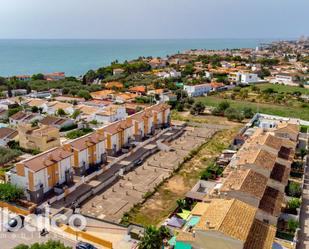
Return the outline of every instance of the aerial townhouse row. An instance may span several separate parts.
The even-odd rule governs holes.
[[[123,120],[112,123],[91,133],[58,147],[49,150],[25,160],[17,163],[15,167],[6,174],[7,181],[23,188],[28,199],[36,203],[42,202],[47,193],[51,192],[55,186],[60,188],[73,182],[73,175],[83,176],[88,173],[92,166],[106,166],[107,160],[107,156],[115,156],[133,141],[140,141],[154,134],[156,129],[167,127],[170,125],[170,107],[165,104],[159,104],[150,107]],[[108,170],[108,166],[103,168]]]
[[[199,205],[198,212],[202,210],[199,223],[190,231],[182,230],[176,238],[177,241],[189,244],[195,248],[205,248],[214,249],[218,248],[223,249],[271,249],[275,236],[277,223],[284,200],[284,190],[288,182],[291,167],[298,141],[299,126],[287,123],[266,131],[262,129],[257,129],[253,135],[247,139],[245,143],[242,147],[235,155],[229,165],[225,168],[222,180],[210,191],[209,196]]]

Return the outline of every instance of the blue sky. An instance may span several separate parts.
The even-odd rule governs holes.
[[[309,35],[309,20],[308,16],[309,0],[0,0],[0,38],[293,38],[302,35]]]

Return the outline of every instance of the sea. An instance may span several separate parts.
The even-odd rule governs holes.
[[[57,72],[65,72],[67,76],[79,76],[84,74],[89,70],[109,65],[113,61],[117,60],[120,62],[137,58],[140,56],[158,56],[162,57],[191,49],[207,49],[211,50],[215,49],[250,48],[254,48],[258,46],[262,43],[267,43],[273,41],[270,39],[164,39],[114,40],[110,39],[102,40],[87,40],[83,39],[61,40],[56,39],[46,40],[16,40],[2,39],[0,42],[0,76],[6,77],[16,75]]]

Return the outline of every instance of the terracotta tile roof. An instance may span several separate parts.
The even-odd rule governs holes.
[[[279,150],[282,145],[282,139],[279,138],[274,136],[269,133],[265,133],[262,129],[257,129],[257,130],[252,136],[252,137],[247,140],[245,146],[253,146],[258,144],[259,145],[265,145],[274,149]]]
[[[244,248],[245,249],[272,249],[272,245],[274,241],[276,232],[276,228],[273,226],[264,223],[256,219],[255,219],[253,224],[250,230],[249,235],[245,243]]]
[[[111,124],[104,127],[103,128],[104,133],[109,133],[113,135],[114,134],[118,133],[123,130],[127,129],[133,126],[132,120],[129,117],[128,119],[122,120]]]
[[[278,216],[281,212],[281,209],[284,198],[284,194],[279,191],[268,186],[265,191],[264,195],[260,203],[259,208],[260,209],[274,216]]]
[[[96,99],[100,99],[105,98],[109,95],[114,93],[114,91],[112,90],[103,90],[101,91],[91,92],[90,94],[92,98]]]
[[[38,99],[30,99],[26,104],[29,106],[33,107],[34,106],[39,106],[44,104],[48,102],[46,100]]]
[[[58,117],[52,116],[47,116],[40,121],[43,125],[59,125],[63,124],[66,120],[66,119]]]
[[[250,169],[242,169],[240,170],[236,170],[231,172],[227,178],[225,180],[220,191],[225,192],[234,191],[238,191],[243,192],[260,199],[263,197],[264,192],[266,188],[268,179],[264,176]]]
[[[202,216],[208,208],[209,207],[209,203],[205,202],[198,202],[191,211],[191,215],[200,216]]]
[[[29,114],[26,113],[22,111],[20,111],[16,113],[9,118],[15,120],[20,120],[28,116]]]
[[[158,112],[161,112],[170,108],[170,106],[164,103],[159,103],[161,104],[157,104],[150,107],[145,110],[150,110]]]
[[[295,124],[287,123],[281,123],[283,124],[279,124],[275,132],[285,132],[294,134],[298,134],[299,132],[299,125]]]
[[[108,89],[116,88],[120,88],[119,89],[124,87],[123,83],[114,81],[113,82],[109,82],[105,83],[104,87]]]
[[[70,152],[66,151],[62,148],[55,148],[37,155],[25,160],[19,163],[26,165],[24,166],[35,172],[39,171],[47,167],[63,160],[71,156],[73,154]]]
[[[77,109],[81,112],[86,115],[91,115],[97,113],[95,112],[99,112],[100,109],[96,107],[84,105],[79,105],[75,107],[77,108],[75,109]]]
[[[88,148],[90,146],[92,146],[99,143],[100,142],[104,141],[105,139],[104,135],[99,133],[100,132],[94,132],[94,133],[86,135],[71,142],[70,143],[73,149],[80,151],[81,151]]]
[[[137,86],[129,88],[129,91],[132,92],[136,92],[145,93],[146,91],[146,87],[144,86]]]
[[[274,167],[271,173],[270,178],[274,180],[278,181],[285,185],[287,185],[289,176],[290,174],[290,168],[287,167],[281,164],[277,163],[275,163]]]
[[[0,139],[7,138],[13,138],[18,135],[18,132],[15,130],[10,128],[2,127],[4,128],[0,128]]]
[[[119,94],[114,94],[115,99],[116,98],[120,98],[124,100],[131,100],[136,98],[137,97],[139,96],[137,94],[129,93],[117,93]]]
[[[247,150],[243,150],[238,153],[239,157],[238,161],[239,165],[252,164],[256,165],[256,166],[270,170],[272,170],[276,160],[276,155],[270,153],[264,150],[260,149],[249,149],[251,150],[245,149]]]
[[[235,199],[228,200],[222,199],[213,199],[209,205],[206,211],[195,228],[197,230],[209,231],[216,230],[225,234],[225,235],[241,241],[246,241],[250,231],[251,226],[252,226],[257,209],[245,203]]]
[[[132,119],[133,120],[137,120],[135,121],[141,122],[145,120],[147,118],[153,117],[152,113],[150,112],[152,111],[147,110],[149,111],[145,110],[147,111],[142,111],[137,113],[130,116]]]
[[[72,108],[73,106],[72,104],[56,101],[52,101],[54,102],[48,102],[48,107],[52,107],[56,109],[63,109]]]

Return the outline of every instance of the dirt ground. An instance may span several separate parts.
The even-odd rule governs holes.
[[[158,188],[158,191],[144,203],[132,209],[129,213],[130,222],[138,223],[144,225],[157,225],[164,221],[168,217],[170,213],[174,211],[176,207],[176,203],[177,199],[183,198],[188,191],[195,185],[198,180],[203,169],[205,169],[221,152],[224,149],[231,143],[232,139],[243,125],[241,124],[228,121],[224,118],[216,117],[212,119],[207,119],[207,123],[224,125],[228,125],[229,129],[222,130],[216,133],[207,143],[203,145],[195,156],[183,165],[181,169],[170,179]]]

